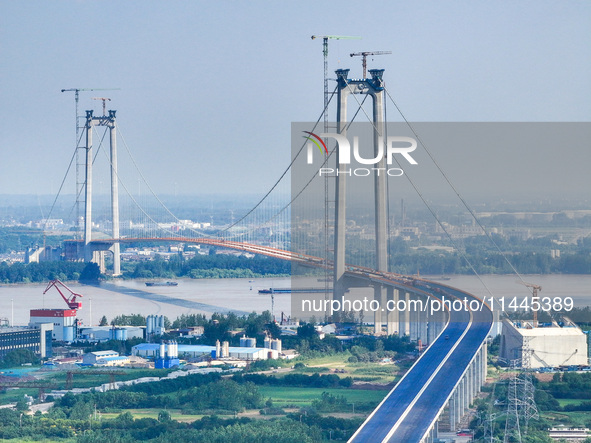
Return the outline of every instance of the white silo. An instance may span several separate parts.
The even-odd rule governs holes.
[[[148,336],[152,334],[153,332],[154,327],[153,326],[153,316],[149,314],[146,320],[146,333]]]
[[[160,345],[160,351],[159,358],[164,359],[166,354],[165,353],[165,345],[166,344],[162,343]]]
[[[280,339],[273,339],[271,343],[271,349],[274,350],[275,350],[280,353],[282,350],[282,343]]]

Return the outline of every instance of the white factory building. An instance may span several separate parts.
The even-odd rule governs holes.
[[[109,350],[110,351],[95,351],[88,353],[83,356],[83,365],[104,366],[118,366],[130,363],[130,358],[126,356],[120,356],[118,352]]]
[[[507,319],[503,320],[503,325],[501,341],[500,357],[509,360],[523,359],[524,355],[523,348],[529,348],[529,367],[533,369],[537,368],[582,365],[588,365],[588,348],[586,335],[570,319],[564,318],[560,325],[555,322],[532,327],[532,321],[511,321]]]
[[[77,309],[31,309],[29,326],[34,327],[38,327],[40,324],[49,323],[53,324],[53,339],[59,341],[66,341],[70,342],[74,340],[76,336],[76,321]]]
[[[228,355],[226,357],[243,360],[262,360],[270,358],[278,358],[280,353],[276,350],[252,347],[227,347]],[[179,358],[193,358],[200,357],[205,355],[209,356],[216,355],[216,346],[196,345],[185,345],[179,344],[177,350]],[[143,343],[132,347],[132,355],[136,356],[158,358],[160,350],[160,345],[155,343]]]

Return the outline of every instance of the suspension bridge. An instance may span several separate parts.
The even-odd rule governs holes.
[[[385,117],[386,95],[396,105],[385,87],[384,70],[370,69],[370,78],[350,79],[348,69],[336,70],[337,86],[325,103],[325,108],[317,121],[292,132],[297,139],[290,164],[264,196],[236,220],[233,212],[228,220],[199,222],[178,218],[156,195],[139,169],[117,123],[116,111],[104,111],[101,117],[87,110],[71,164],[83,152],[84,179],[77,179],[76,206],[84,206],[84,216],[78,218],[77,237],[64,243],[65,259],[95,262],[106,272],[106,256],[110,254],[112,262],[110,273],[115,276],[121,274],[120,245],[150,242],[197,244],[264,255],[290,261],[306,269],[318,268],[317,275],[325,274],[326,290],[322,297],[328,304],[345,301],[349,288],[362,287],[371,288],[379,309],[372,310],[375,334],[405,334],[427,346],[415,364],[353,435],[351,441],[429,442],[435,439],[441,426],[454,431],[486,378],[486,343],[493,321],[492,311],[486,303],[461,290],[413,276],[389,272],[389,173],[377,173],[392,168],[403,171],[403,162],[412,160],[411,153],[421,142],[420,137],[411,129],[414,138],[395,139],[391,142]],[[363,263],[347,263],[348,233],[348,194],[357,174],[351,164],[351,146],[347,145],[349,132],[353,133],[352,122],[361,114],[365,114],[370,125],[372,156],[362,155],[354,143],[353,156],[369,171],[374,171],[369,197],[363,196],[364,202],[371,199],[373,217],[371,259]],[[103,167],[98,176],[110,178],[108,198],[102,209],[108,215],[97,218],[93,201],[95,169]],[[124,148],[137,172],[137,192],[133,191],[135,184],[120,173],[117,138],[122,138]],[[318,125],[336,96],[337,119],[332,129],[325,121],[324,132],[318,136]],[[352,97],[357,101],[358,106],[353,118],[347,119],[347,100]],[[385,306],[399,306],[403,301],[405,306],[430,306],[426,309],[384,309]],[[314,164],[314,151],[318,146],[323,158]],[[369,115],[363,106],[368,98],[373,102]],[[441,224],[427,202],[423,200],[444,231],[446,226]],[[324,189],[321,193],[313,191],[315,184]],[[407,177],[420,196],[418,185]],[[109,139],[109,149],[102,147],[105,139]],[[106,158],[100,167],[99,152]],[[326,143],[332,138],[336,142],[328,148]],[[321,172],[333,171],[330,179]],[[301,144],[302,131],[307,134]],[[393,144],[403,141],[403,146]]]

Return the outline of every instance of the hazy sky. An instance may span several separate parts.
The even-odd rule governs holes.
[[[109,108],[117,110],[119,128],[144,173],[157,192],[190,194],[219,192],[264,193],[290,161],[290,122],[316,120],[322,108],[322,42],[309,37],[314,34],[363,36],[362,40],[330,41],[329,69],[350,68],[352,77],[361,77],[361,60],[349,58],[349,52],[387,50],[394,54],[369,60],[369,66],[384,68],[387,86],[410,121],[591,121],[591,3],[580,1],[425,1],[320,2],[138,1],[0,1],[1,80],[0,85],[0,193],[48,194],[60,184],[74,148],[74,95],[63,88],[121,88],[115,91],[81,92],[80,111],[93,108],[98,115],[102,104],[91,97],[110,96]],[[573,158],[572,175],[586,173],[590,163],[588,147],[579,147],[568,155]],[[552,171],[554,158],[526,154],[522,169]],[[554,177],[557,187],[569,186],[569,175]],[[73,178],[67,183],[67,193],[74,193]],[[400,120],[390,107],[388,118]]]

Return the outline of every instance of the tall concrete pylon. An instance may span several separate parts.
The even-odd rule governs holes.
[[[117,157],[116,132],[116,111],[112,110],[108,110],[108,115],[104,115],[99,117],[93,117],[93,110],[87,110],[85,127],[86,133],[85,198],[84,241],[84,260],[87,262],[98,262],[101,267],[104,267],[103,260],[96,255],[102,252],[91,245],[92,239],[92,204],[93,182],[92,172],[93,152],[92,127],[96,126],[105,126],[109,128],[110,132],[111,209],[112,235],[114,239],[118,239],[120,235],[119,230],[118,174]],[[120,245],[116,241],[110,248],[113,254],[113,276],[121,275],[120,266]]]
[[[339,134],[346,136],[347,118],[347,99],[350,94],[370,94],[373,101],[373,132],[374,158],[379,159],[375,166],[378,170],[385,171],[386,165],[384,129],[384,104],[383,69],[370,69],[371,79],[348,79],[349,69],[340,69],[335,71],[337,76],[337,130]],[[337,148],[337,170],[335,192],[335,213],[334,274],[333,297],[340,300],[344,297],[346,288],[344,280],[345,266],[346,210],[346,178],[349,172],[347,164],[342,162],[341,153]],[[386,194],[387,180],[386,174],[375,173],[374,178],[375,221],[376,241],[376,270],[387,272],[388,268],[387,198]],[[385,306],[387,294],[386,289],[383,285],[375,284],[374,289],[374,298],[379,301],[381,306]],[[376,311],[374,315],[374,326],[376,334],[381,334],[382,312]]]

